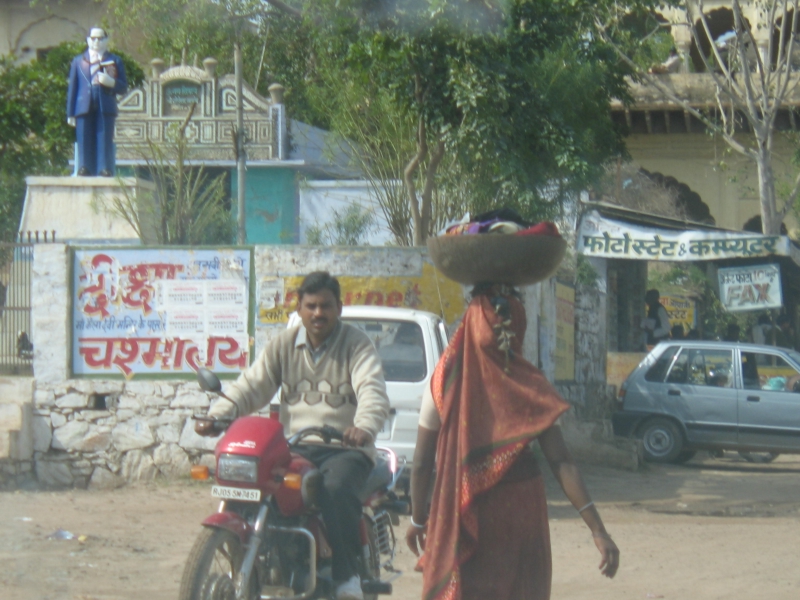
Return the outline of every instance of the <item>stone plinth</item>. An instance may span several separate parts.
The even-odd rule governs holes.
[[[28,177],[26,198],[20,228],[21,232],[56,232],[57,241],[90,243],[107,242],[128,244],[155,243],[155,187],[153,183],[136,178],[70,177]],[[121,216],[112,212],[111,207],[116,198],[137,212],[142,229],[142,236]]]

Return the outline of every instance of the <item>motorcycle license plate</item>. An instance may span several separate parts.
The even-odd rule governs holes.
[[[256,489],[246,489],[213,485],[211,492],[212,497],[228,500],[255,502],[259,502],[261,498],[261,491]]]

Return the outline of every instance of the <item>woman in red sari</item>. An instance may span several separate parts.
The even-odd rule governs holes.
[[[569,407],[538,369],[525,360],[521,353],[526,324],[524,307],[511,287],[489,284],[477,287],[463,320],[433,373],[430,394],[424,399],[410,484],[414,515],[405,539],[415,555],[424,550],[419,566],[423,569],[423,600],[546,600],[550,598],[551,568],[549,529],[543,480],[529,444],[536,439],[563,491],[582,516],[602,557],[600,567],[602,574],[613,578],[619,564],[619,551],[607,532],[566,447],[556,420]],[[435,461],[436,475],[429,516],[426,509]]]

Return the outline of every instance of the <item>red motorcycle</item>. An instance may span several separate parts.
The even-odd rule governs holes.
[[[323,476],[313,464],[291,450],[312,435],[326,444],[342,440],[342,434],[329,426],[304,429],[287,440],[279,420],[257,416],[249,416],[232,420],[213,420],[216,431],[227,431],[215,448],[216,468],[212,496],[222,499],[218,511],[206,518],[185,566],[180,589],[179,600],[298,600],[335,598],[335,586],[331,576],[331,555],[318,505]],[[398,499],[393,490],[400,474],[394,454],[386,449],[379,449],[376,464],[360,494],[363,506],[360,528],[362,547],[359,570],[365,599],[375,600],[378,594],[392,594],[392,581],[398,574],[392,566],[396,542],[392,526],[398,524],[398,515],[407,513],[407,503]],[[201,388],[223,396],[219,379],[209,371],[202,369],[197,373]],[[208,469],[196,465],[191,476],[197,479],[208,478]],[[382,569],[394,574],[388,581],[380,580]]]

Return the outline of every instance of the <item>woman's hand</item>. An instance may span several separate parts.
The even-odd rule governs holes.
[[[409,548],[415,556],[419,557],[421,552],[423,552],[425,548],[425,542],[427,531],[427,525],[421,527],[417,527],[413,525],[409,525],[406,535],[406,542]]]
[[[618,570],[619,564],[619,559],[620,551],[614,542],[608,534],[606,532],[593,534],[593,539],[596,546],[600,552],[602,557],[599,567],[601,574],[609,578],[613,578]]]

